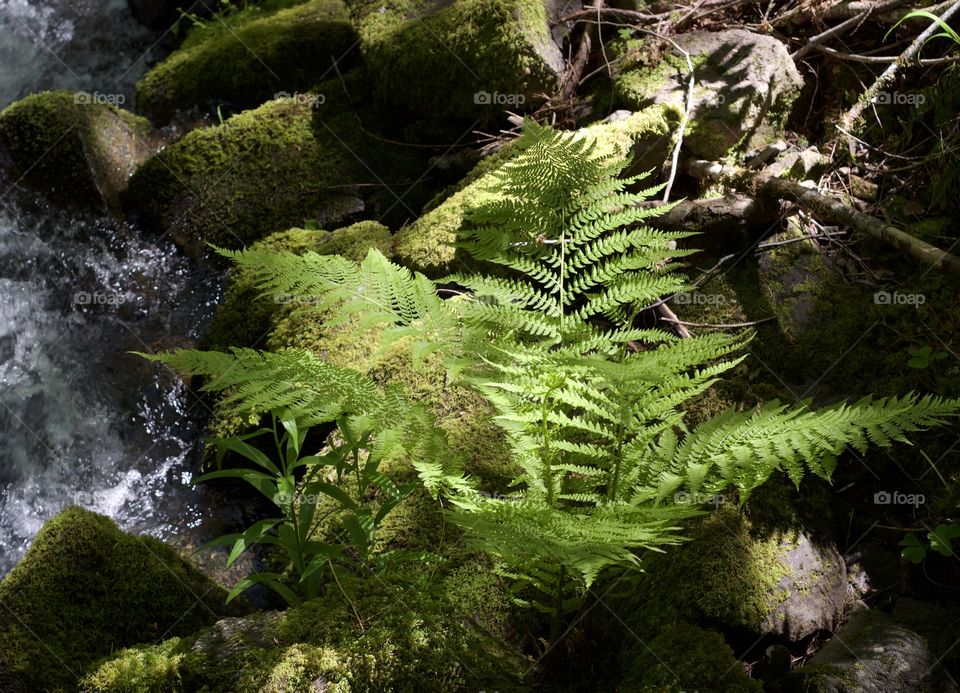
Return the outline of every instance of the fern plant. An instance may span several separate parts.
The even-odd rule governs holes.
[[[433,465],[420,475],[450,496],[454,519],[478,545],[497,557],[518,586],[517,598],[551,614],[556,637],[566,609],[574,608],[601,571],[611,567],[636,568],[644,552],[680,542],[679,521],[698,512],[697,506],[680,499],[735,489],[741,502],[774,472],[783,471],[797,484],[808,471],[829,480],[838,454],[847,446],[888,445],[910,431],[939,422],[960,410],[960,402],[927,396],[868,400],[813,411],[806,405],[791,409],[774,401],[750,413],[731,410],[692,430],[685,425],[682,404],[703,392],[743,357],[735,356],[751,336],[715,334],[681,339],[663,330],[637,328],[637,315],[666,295],[688,288],[676,261],[688,252],[675,247],[687,234],[664,233],[644,226],[644,220],[667,209],[641,209],[637,204],[654,190],[631,193],[639,179],[622,176],[629,161],[621,154],[598,155],[594,142],[528,123],[517,145],[518,154],[500,169],[491,188],[493,201],[472,210],[458,244],[491,272],[455,275],[436,282],[392,263],[373,249],[360,264],[340,257],[253,251],[224,252],[255,275],[263,292],[301,295],[337,321],[355,320],[361,330],[378,325],[384,341],[412,335],[416,353],[439,349],[448,358],[452,373],[479,390],[492,403],[520,470],[507,496],[484,496],[454,471]],[[231,388],[311,410],[297,392],[309,378],[292,376],[285,385],[250,385],[248,371],[229,374]],[[186,361],[181,369],[196,372]]]
[[[270,413],[272,425],[241,436],[209,439],[217,449],[217,467],[229,451],[254,464],[254,468],[222,468],[197,477],[195,483],[226,478],[239,479],[256,489],[273,503],[280,515],[259,520],[242,532],[220,537],[207,546],[231,546],[227,568],[255,544],[277,545],[286,553],[293,578],[264,570],[240,580],[228,594],[228,602],[253,585],[261,584],[273,590],[291,606],[320,595],[325,576],[343,570],[361,574],[382,569],[400,556],[394,553],[374,555],[377,531],[386,517],[417,488],[416,483],[398,481],[384,468],[397,459],[411,461],[425,487],[436,496],[443,482],[453,480],[456,486],[462,485],[450,471],[450,453],[444,436],[424,409],[412,403],[396,388],[380,389],[364,375],[326,363],[307,352],[262,353],[239,349],[230,354],[184,350],[148,357],[182,372],[207,376],[206,390],[222,393],[227,411],[246,417]],[[324,450],[315,454],[302,454],[309,427],[327,423],[336,424]],[[325,520],[334,515],[347,533],[345,541],[333,544],[322,539]],[[255,444],[267,438],[276,453],[273,457]]]

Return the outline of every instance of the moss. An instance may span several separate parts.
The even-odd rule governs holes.
[[[457,0],[447,3],[434,0],[393,0],[385,4],[371,1],[350,3],[361,40],[361,50],[381,101],[391,108],[434,119],[461,118],[468,123],[503,112],[504,104],[479,105],[474,98],[478,92],[524,97],[524,103],[509,105],[514,111],[532,103],[535,94],[554,92],[562,59],[551,39],[544,4],[538,0]]]
[[[788,597],[777,589],[787,570],[781,559],[789,548],[776,536],[759,538],[752,535],[749,522],[736,508],[722,505],[689,532],[690,542],[663,555],[651,557],[628,603],[617,609],[619,613],[633,614],[627,621],[635,632],[657,630],[661,625],[679,621],[701,622],[750,632],[764,632],[764,618]]]
[[[485,634],[458,618],[458,611],[425,572],[415,565],[402,574],[395,573],[365,579],[343,576],[327,595],[282,613],[259,614],[246,619],[228,619],[197,635],[191,642],[186,657],[181,643],[121,653],[118,658],[102,664],[94,676],[113,684],[96,692],[139,690],[123,686],[123,676],[107,679],[108,672],[122,672],[127,661],[156,655],[158,672],[175,666],[184,690],[232,691],[239,693],[266,691],[289,692],[318,690],[358,693],[370,691],[473,690],[489,684],[498,690],[513,690],[525,669],[523,660],[496,638]]]
[[[469,175],[473,181],[422,216],[414,223],[400,230],[395,237],[394,251],[398,262],[433,277],[443,276],[466,262],[463,255],[457,253],[452,245],[464,223],[465,215],[470,208],[496,199],[496,194],[487,190],[496,180],[493,172],[509,160],[509,152],[500,158],[478,164],[477,173]],[[658,106],[632,115],[622,121],[596,124],[577,131],[577,137],[592,137],[597,142],[596,155],[607,155],[618,149],[625,154],[635,151],[639,155],[631,170],[644,171],[660,166],[666,158],[673,127],[680,117],[678,110],[668,106]]]
[[[237,115],[216,126],[195,130],[142,166],[131,180],[128,201],[147,225],[169,234],[191,253],[200,253],[206,243],[235,248],[252,243],[276,231],[302,225],[309,220],[328,228],[360,216],[381,215],[386,223],[406,218],[435,192],[431,179],[423,173],[429,167],[421,151],[385,142],[375,131],[375,123],[364,120],[365,130],[358,127],[351,100],[360,98],[352,92],[350,98],[339,88],[316,110],[300,99],[280,99]]]
[[[168,121],[176,110],[215,100],[224,100],[236,106],[254,106],[273,98],[279,92],[307,92],[330,70],[331,60],[336,60],[341,69],[350,69],[360,56],[352,49],[358,40],[341,0],[315,0],[270,14],[260,12],[242,17],[227,26],[215,21],[203,30],[192,32],[189,41],[146,74],[137,86],[137,108],[158,122]]]
[[[112,105],[91,102],[91,95],[80,92],[55,91],[34,94],[12,104],[0,112],[0,157],[7,160],[0,162],[17,181],[45,193],[57,201],[82,205],[99,205],[101,200],[114,207],[133,170],[153,152],[153,129],[148,121]]]
[[[278,312],[283,312],[283,306],[276,300],[263,296],[254,283],[250,272],[236,266],[232,271],[212,324],[206,336],[206,349],[224,350],[231,346],[254,346],[264,341]],[[364,221],[330,232],[321,230],[293,229],[272,234],[252,245],[252,249],[282,251],[301,255],[308,251],[324,254],[339,254],[358,261],[363,259],[372,247],[389,256],[393,240],[388,229],[378,222]]]
[[[629,650],[621,690],[678,693],[691,690],[722,691],[733,693],[759,692],[763,689],[760,682],[752,680],[745,672],[740,662],[735,659],[733,651],[719,634],[685,623],[679,623],[667,627],[648,643]]]
[[[89,693],[165,693],[182,690],[180,671],[187,654],[181,646],[181,638],[173,638],[154,646],[127,648],[113,655],[82,680],[81,688]]]
[[[224,613],[225,592],[179,557],[173,548],[151,537],[140,537],[121,532],[109,518],[72,506],[47,522],[20,563],[0,583],[0,601],[7,616],[0,623],[0,668],[10,679],[22,681],[27,690],[69,689],[90,664],[114,650],[137,643],[188,634],[212,622],[218,613]]]

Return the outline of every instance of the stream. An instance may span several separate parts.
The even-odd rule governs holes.
[[[122,528],[166,538],[195,534],[208,521],[202,491],[189,483],[199,455],[199,437],[207,411],[185,386],[129,352],[154,350],[195,343],[211,319],[219,294],[218,280],[189,264],[168,239],[155,239],[102,215],[61,211],[16,189],[15,182],[0,179],[0,577],[15,565],[45,521],[65,506],[76,504],[114,518]],[[156,56],[161,36],[136,24],[123,0],[0,0],[0,108],[34,91],[64,89],[114,95],[117,102],[132,106],[134,85]]]

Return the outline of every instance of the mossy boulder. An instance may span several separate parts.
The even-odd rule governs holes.
[[[433,277],[442,276],[459,267],[466,260],[452,245],[464,223],[467,210],[472,206],[486,203],[495,199],[496,195],[487,189],[496,181],[494,172],[511,158],[512,154],[509,148],[494,158],[481,161],[477,167],[477,173],[469,175],[470,182],[431,209],[412,224],[401,229],[395,236],[394,251],[397,262]],[[597,155],[609,154],[618,149],[625,154],[632,154],[635,160],[629,172],[640,172],[659,168],[666,159],[670,149],[672,136],[680,119],[680,112],[671,106],[658,106],[624,116],[616,121],[595,124],[577,131],[578,137],[590,137],[597,141]]]
[[[254,284],[251,273],[236,266],[230,273],[224,295],[219,305],[213,322],[205,338],[207,349],[225,350],[231,346],[252,347],[264,343],[277,313],[296,307],[293,297],[275,296],[263,296]],[[339,254],[358,261],[365,257],[370,248],[375,248],[389,256],[392,243],[391,233],[384,225],[374,221],[363,221],[331,232],[317,229],[292,229],[272,234],[253,244],[250,248],[288,252],[300,255],[309,251],[321,254]]]
[[[361,216],[409,216],[433,194],[425,160],[408,148],[383,142],[382,138],[360,128],[343,91],[336,99],[330,95],[317,111],[303,99],[283,98],[237,115],[216,126],[195,130],[147,162],[132,178],[127,197],[128,204],[148,226],[167,233],[191,253],[200,253],[206,243],[235,248],[247,245],[274,232],[304,225],[307,220],[327,229]]]
[[[660,625],[680,621],[708,624],[727,632],[756,636],[770,634],[797,641],[818,630],[830,630],[840,623],[847,605],[846,569],[842,559],[832,547],[815,546],[803,532],[774,533],[764,536],[755,535],[746,517],[736,508],[722,505],[688,533],[692,541],[662,556],[651,557],[634,593],[618,611],[631,614],[631,627],[638,632],[657,631]]]
[[[470,122],[486,119],[505,110],[518,111],[535,105],[538,94],[555,93],[565,61],[549,22],[557,18],[542,0],[394,0],[386,3],[373,0],[352,0],[348,3],[361,38],[361,50],[381,102],[390,108],[431,119],[458,118]]]
[[[783,43],[772,37],[736,29],[718,32],[690,32],[673,37],[676,45],[690,55],[696,81],[690,121],[684,137],[684,147],[689,154],[706,159],[719,159],[733,148],[748,148],[765,144],[781,135],[789,112],[803,85],[803,80]],[[690,77],[688,61],[669,44],[645,40],[630,40],[615,46],[614,52],[620,60],[614,86],[615,101],[619,107],[634,110],[655,104],[669,104],[685,109]]]
[[[720,634],[685,623],[678,623],[667,627],[648,643],[637,642],[635,647],[628,649],[624,657],[624,675],[619,690],[641,693],[681,693],[685,691],[723,691],[727,693],[746,693],[763,691],[761,684],[748,676],[732,650]]]
[[[150,690],[197,690],[247,692],[274,691],[287,693],[323,690],[330,692],[357,693],[369,691],[476,690],[484,685],[497,690],[515,690],[528,664],[503,642],[464,621],[457,604],[449,600],[444,584],[455,578],[445,577],[432,585],[425,572],[416,568],[401,577],[341,578],[340,588],[331,590],[327,595],[281,613],[261,613],[242,619],[225,619],[192,638],[124,651],[102,665],[83,682],[89,690],[102,693],[136,690],[130,683],[150,678]]]
[[[148,72],[137,85],[136,101],[137,109],[158,123],[167,122],[177,111],[202,103],[225,101],[238,108],[256,106],[281,94],[307,93],[331,69],[332,61],[336,61],[341,70],[349,69],[358,61],[357,38],[342,0],[314,0],[272,13],[258,12],[250,13],[228,26],[215,20],[201,30],[195,30],[185,44]]]
[[[56,202],[98,208],[105,205],[113,211],[119,210],[119,199],[135,169],[159,148],[160,144],[149,121],[107,103],[100,103],[98,95],[81,92],[55,91],[34,94],[12,104],[0,112],[0,167],[15,181],[43,193]]]
[[[124,533],[110,519],[77,507],[70,507],[47,522],[20,563],[0,583],[0,599],[5,617],[0,620],[0,689],[34,691],[73,688],[77,679],[92,663],[118,649],[138,643],[189,634],[238,609],[225,610],[225,592],[180,557],[175,550],[157,539]]]

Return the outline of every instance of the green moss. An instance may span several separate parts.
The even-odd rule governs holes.
[[[453,245],[464,222],[467,211],[473,206],[496,200],[496,195],[487,189],[497,180],[492,173],[509,160],[510,151],[495,159],[481,162],[470,176],[473,181],[422,216],[414,223],[400,230],[395,237],[394,251],[398,262],[432,277],[438,277],[460,268],[466,261],[462,254],[458,254]],[[636,171],[645,171],[663,164],[669,149],[671,133],[680,116],[677,110],[671,107],[658,106],[632,115],[624,120],[605,124],[595,124],[577,131],[578,136],[594,138],[597,142],[596,155],[609,154],[618,149],[624,153],[636,151],[638,157],[633,167]]]
[[[83,690],[89,693],[167,693],[182,690],[180,669],[187,654],[181,646],[181,638],[173,638],[154,646],[127,648],[115,654],[82,680],[81,685]]]
[[[243,620],[230,619],[196,635],[184,657],[182,644],[141,649],[138,653],[125,652],[102,665],[94,676],[113,685],[96,691],[163,690],[125,687],[122,674],[109,679],[108,672],[123,672],[126,661],[157,655],[157,671],[175,667],[184,690],[230,691],[241,693],[265,691],[304,692],[318,690],[355,693],[380,691],[473,690],[485,686],[504,691],[513,690],[526,668],[524,660],[495,637],[483,633],[458,617],[458,608],[444,596],[443,582],[431,583],[429,575],[416,565],[404,572],[365,579],[343,576],[326,596],[279,614],[259,614]]]
[[[562,59],[550,36],[544,4],[538,0],[459,0],[449,3],[432,0],[393,0],[387,3],[370,1],[349,3],[361,38],[361,50],[380,99],[391,107],[434,119],[461,118],[469,123],[503,111],[504,104],[488,106],[476,103],[475,94],[482,91],[507,95],[522,95],[529,104],[537,93],[553,93]],[[518,103],[513,110],[524,107]]]
[[[98,205],[101,199],[113,208],[134,169],[153,152],[153,129],[148,121],[111,105],[90,102],[90,95],[80,92],[55,91],[33,94],[8,106],[0,114],[0,162],[18,182],[46,193],[57,201],[85,205]]]
[[[110,519],[73,506],[48,521],[21,562],[0,583],[0,601],[6,615],[0,623],[0,669],[8,680],[21,681],[27,691],[70,687],[91,663],[113,651],[137,643],[192,632],[212,622],[224,610],[225,592],[179,557],[174,549],[154,538],[134,536],[120,531]],[[158,660],[146,658],[140,663],[158,672]]]
[[[733,651],[719,634],[685,623],[679,623],[667,627],[655,638],[647,644],[637,643],[636,647],[629,649],[621,690],[663,693],[679,693],[692,690],[721,691],[732,693],[758,692],[763,690],[760,682],[752,680],[745,672],[740,662],[735,659]]]
[[[349,99],[342,91],[330,94],[318,111],[297,98],[273,101],[230,118],[221,125],[195,130],[141,167],[131,180],[128,200],[150,226],[170,233],[185,249],[198,254],[206,242],[234,248],[251,243],[271,233],[313,221],[328,228],[363,213],[364,216],[393,214],[393,218],[407,218],[433,192],[429,178],[423,178],[428,165],[420,151],[384,142],[380,136],[359,128]]]
[[[632,615],[628,621],[635,632],[655,630],[664,624],[680,620],[715,624],[753,632],[763,632],[765,617],[788,596],[779,592],[777,586],[788,570],[780,560],[788,549],[776,535],[763,538],[752,536],[749,522],[736,508],[723,505],[690,530],[691,541],[665,555],[652,555],[632,595],[617,612]]]
[[[224,100],[238,106],[254,106],[273,98],[279,92],[307,92],[330,70],[331,60],[336,60],[341,69],[350,69],[360,56],[352,49],[358,39],[341,0],[315,0],[265,16],[261,13],[250,14],[228,27],[212,21],[209,29],[191,33],[190,40],[147,73],[137,86],[137,108],[160,123],[169,120],[175,111],[213,100]]]

